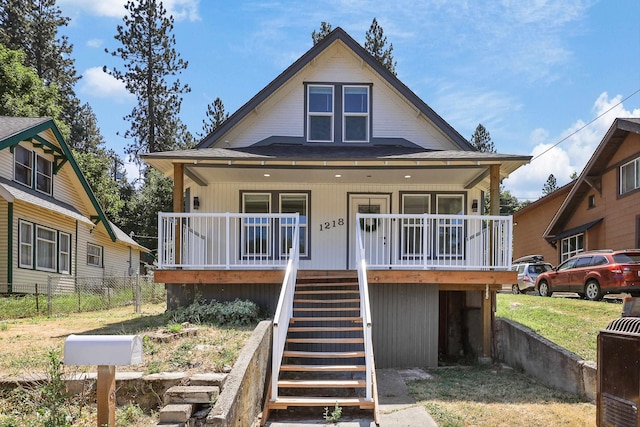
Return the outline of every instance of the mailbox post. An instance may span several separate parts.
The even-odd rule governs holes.
[[[97,376],[97,427],[115,427],[115,410],[116,406],[115,385],[115,365],[132,365],[142,363],[142,339],[135,335],[71,335],[65,340],[64,353],[64,364],[69,365],[97,365],[98,369]]]

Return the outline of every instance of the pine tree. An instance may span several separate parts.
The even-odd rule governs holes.
[[[312,37],[313,43],[314,46],[326,37],[332,30],[332,26],[329,22],[322,21],[320,27],[320,28],[316,33],[315,29],[312,33]]]
[[[229,117],[229,113],[225,112],[225,108],[223,102],[218,96],[212,103],[207,106],[206,119],[203,120],[203,131],[200,137],[204,137],[212,132],[218,127]]]
[[[396,63],[393,57],[393,44],[389,44],[387,48],[387,39],[383,32],[383,28],[378,23],[376,18],[374,17],[371,25],[366,35],[365,49],[378,61],[394,75],[396,75],[395,67]]]
[[[166,151],[189,146],[193,143],[193,138],[179,118],[182,99],[181,94],[191,91],[187,84],[183,85],[177,77],[188,65],[175,50],[175,37],[172,33],[174,20],[172,16],[167,17],[166,10],[160,1],[152,0],[130,1],[124,6],[128,13],[124,18],[124,25],[118,25],[115,38],[123,45],[114,51],[105,50],[113,56],[124,60],[124,70],[113,69],[109,71],[106,66],[102,69],[124,83],[127,89],[137,97],[137,104],[124,119],[130,122],[130,127],[123,135],[133,141],[126,146],[126,153],[132,155],[137,163],[141,165],[140,153]]]
[[[495,147],[490,135],[490,134],[487,130],[482,124],[478,124],[474,133],[471,137],[470,140],[471,145],[475,147],[478,151],[483,152],[488,152],[495,153]]]
[[[542,191],[542,195],[545,196],[553,192],[558,189],[557,181],[554,175],[550,174],[546,182],[543,187]]]

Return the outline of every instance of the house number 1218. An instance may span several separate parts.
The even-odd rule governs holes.
[[[344,218],[338,218],[340,219],[335,219],[330,221],[326,221],[326,222],[320,224],[320,231],[323,231],[338,227],[339,226],[343,226],[345,225],[344,220]]]

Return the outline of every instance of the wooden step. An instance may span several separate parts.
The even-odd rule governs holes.
[[[359,331],[363,330],[363,326],[343,327],[316,327],[312,326],[308,327],[292,327],[294,326],[288,328],[288,332],[336,332]]]
[[[296,288],[303,288],[324,287],[328,286],[341,287],[357,287],[359,286],[358,282],[324,282],[326,283],[318,282],[312,283],[296,283]]]
[[[302,358],[356,358],[366,356],[364,351],[333,352],[321,352],[299,351],[283,351],[283,357]]]
[[[358,299],[294,299],[293,302],[303,304],[327,304],[350,303],[359,303],[361,299],[357,298]]]
[[[296,343],[306,343],[329,344],[351,344],[351,343],[355,344],[364,343],[364,338],[287,338],[285,342]]]
[[[341,398],[319,397],[278,397],[278,399],[269,402],[269,407],[272,409],[286,409],[291,406],[306,406],[333,407],[337,403],[340,407],[351,406],[358,406],[362,409],[374,409],[374,400],[368,401],[364,398]]]
[[[332,313],[330,312],[351,311],[360,311],[360,307],[358,306],[356,307],[336,307],[332,308],[322,307],[321,308],[315,307],[294,307],[293,310],[295,313],[296,311],[300,312],[304,311],[309,312],[325,312]]]
[[[290,319],[290,323],[316,321],[320,322],[331,321],[349,321],[358,322],[362,323],[362,317],[335,317],[332,316],[328,317],[293,317]]]
[[[311,372],[361,372],[366,371],[366,365],[291,365],[287,364],[285,365],[281,365],[280,370],[284,371]]]
[[[295,291],[295,295],[328,295],[343,294],[359,295],[359,290],[304,290],[302,291]]]
[[[278,380],[278,387],[285,388],[366,388],[366,380]]]

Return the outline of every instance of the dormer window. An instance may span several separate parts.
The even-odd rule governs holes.
[[[334,90],[333,86],[309,85],[307,98],[308,106],[307,130],[308,134],[308,140],[314,142],[333,142],[333,132],[334,122],[333,111]]]
[[[369,138],[368,132],[369,128],[369,86],[343,86],[343,142],[368,142]]]

